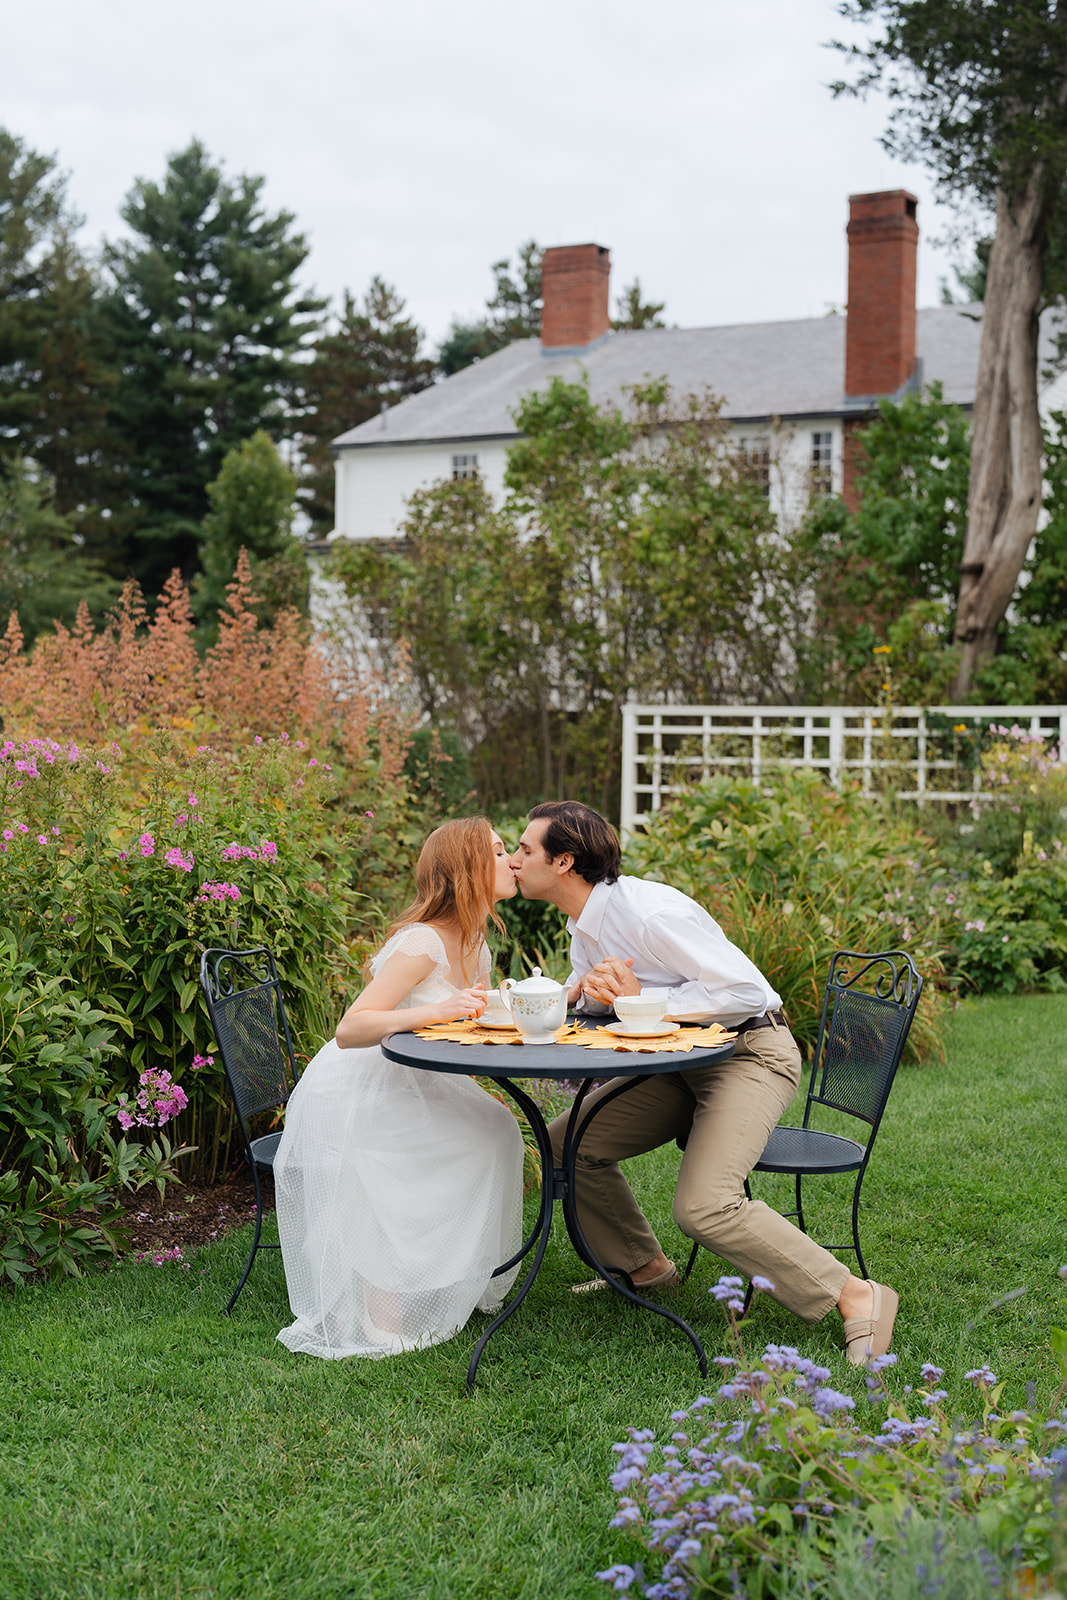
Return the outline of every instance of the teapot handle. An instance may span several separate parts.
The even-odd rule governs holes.
[[[499,985],[499,991],[501,999],[508,1011],[511,1012],[511,1004],[508,995],[508,991],[515,985],[515,981],[509,977],[502,980]]]

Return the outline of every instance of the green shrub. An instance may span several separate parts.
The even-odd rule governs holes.
[[[178,1155],[164,1134],[146,1144],[113,1136],[119,1107],[111,1071],[119,1051],[111,1018],[76,993],[68,979],[39,975],[33,962],[20,957],[16,937],[9,928],[0,928],[0,1278],[16,1282],[37,1269],[53,1276],[78,1273],[85,1263],[114,1257],[119,1194],[156,1180],[161,1189]]]
[[[945,905],[943,880],[948,879],[913,817],[898,818],[881,803],[852,789],[832,790],[816,772],[782,769],[758,785],[750,780],[718,776],[677,796],[651,819],[645,831],[629,840],[625,854],[625,870],[674,885],[702,903],[780,992],[795,1035],[806,1045],[815,1041],[827,968],[834,950],[905,948],[928,981],[942,975],[942,953],[954,930],[954,907]],[[918,1011],[908,1046],[913,1053],[939,1049],[938,996],[931,982]]]
[[[200,953],[209,944],[241,948],[267,943],[278,957],[298,1048],[309,1056],[332,1031],[359,978],[377,918],[353,884],[374,818],[346,816],[334,807],[335,783],[328,763],[318,761],[304,742],[283,735],[229,754],[203,747],[188,754],[171,736],[160,736],[142,753],[138,794],[116,748],[92,753],[42,740],[5,748],[7,759],[0,761],[0,884],[21,960],[67,979],[70,994],[104,1011],[124,1037],[125,1051],[112,1062],[117,1088],[133,1092],[142,1071],[164,1071],[185,1080],[190,1104],[181,1126],[186,1142],[198,1146],[191,1173],[210,1178],[233,1151],[233,1119],[220,1063],[188,1075],[191,1057],[215,1055],[198,984]]]

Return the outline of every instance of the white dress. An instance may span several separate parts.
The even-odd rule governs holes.
[[[289,1349],[328,1358],[387,1355],[444,1341],[462,1328],[475,1308],[490,1312],[500,1306],[519,1269],[493,1279],[493,1270],[515,1253],[521,1240],[523,1140],[514,1115],[467,1077],[421,1071],[387,1060],[378,1046],[344,1050],[331,1040],[308,1064],[288,1104],[286,1125],[274,1163],[277,1214],[290,1306],[296,1321],[277,1335]],[[431,926],[413,923],[390,938],[370,964],[373,977],[395,953],[433,956],[435,969],[404,998],[403,1008],[439,1002],[455,992],[443,943]],[[489,952],[482,946],[478,978],[489,979]]]

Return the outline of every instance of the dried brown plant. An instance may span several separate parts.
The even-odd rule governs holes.
[[[365,769],[372,755],[378,778],[393,785],[402,773],[414,721],[399,692],[406,675],[402,651],[387,678],[351,639],[312,640],[307,622],[294,610],[282,610],[270,625],[261,625],[249,561],[243,549],[219,619],[219,638],[201,663],[197,654],[188,591],[177,570],[170,575],[151,620],[137,584],[131,579],[99,633],[83,604],[71,630],[59,622],[27,652],[15,612],[0,643],[0,707],[8,737],[45,736],[95,742],[117,737],[129,744],[159,728],[194,731],[199,739],[234,747],[257,735],[268,737],[285,732],[329,743],[350,775]]]

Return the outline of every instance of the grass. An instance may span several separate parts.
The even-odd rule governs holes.
[[[634,1549],[607,1527],[615,1502],[607,1483],[610,1447],[631,1423],[667,1432],[669,1413],[702,1388],[688,1343],[670,1327],[605,1295],[572,1297],[565,1287],[584,1275],[558,1225],[543,1271],[525,1305],[488,1348],[473,1398],[463,1392],[463,1374],[481,1319],[447,1345],[387,1361],[326,1363],[290,1355],[273,1337],[288,1316],[280,1260],[261,1256],[233,1319],[218,1314],[239,1272],[248,1231],[203,1251],[189,1271],[126,1264],[101,1278],[22,1290],[0,1300],[0,1365],[5,1400],[0,1418],[0,1588],[5,1600],[243,1600],[256,1596],[327,1600],[587,1600],[609,1593],[592,1575]],[[901,1071],[868,1178],[861,1227],[872,1273],[902,1290],[895,1385],[916,1381],[919,1362],[936,1360],[959,1407],[974,1409],[964,1370],[987,1361],[1008,1383],[1004,1404],[1048,1404],[1058,1379],[1048,1348],[1048,1327],[1067,1322],[1067,1303],[1056,1270],[1067,1258],[1062,1206],[1067,996],[967,1001],[950,1025],[947,1062]],[[749,1346],[792,1342],[833,1370],[833,1384],[860,1394],[864,1385],[842,1359],[837,1318],[810,1329],[762,1298],[750,1323]],[[669,1215],[677,1153],[667,1149],[633,1163],[635,1184],[667,1248],[683,1252]],[[675,1304],[703,1333],[710,1357],[725,1347],[722,1315],[706,1294],[719,1265],[704,1259]],[[813,1224],[836,1212],[836,1238],[846,1238],[844,1203],[814,1207]],[[1019,1286],[1028,1293],[991,1311],[990,1303]]]

